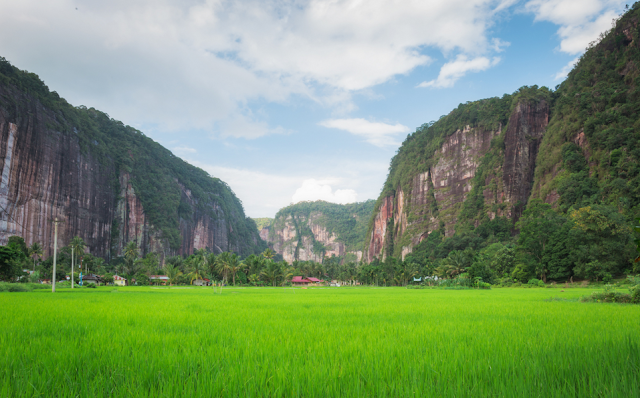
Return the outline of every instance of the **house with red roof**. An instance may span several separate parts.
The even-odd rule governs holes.
[[[301,276],[294,276],[291,282],[295,286],[308,286],[312,281]]]
[[[166,285],[169,281],[169,277],[165,275],[150,275],[149,278],[153,283],[157,283],[159,284]]]
[[[324,280],[313,277],[308,277],[310,278],[307,278],[310,282],[317,285],[322,284],[326,283],[325,282]]]

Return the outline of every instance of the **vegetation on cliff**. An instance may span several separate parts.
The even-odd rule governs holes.
[[[450,270],[462,269],[486,281],[525,281],[534,277],[564,280],[574,277],[596,280],[608,280],[624,272],[640,271],[632,262],[634,251],[632,223],[640,214],[640,86],[640,7],[637,2],[626,14],[614,22],[613,28],[591,44],[567,79],[554,90],[534,86],[521,88],[513,94],[463,104],[438,121],[425,124],[409,135],[391,162],[388,176],[370,222],[367,237],[371,236],[375,216],[385,198],[394,197],[397,209],[398,189],[404,192],[404,212],[414,227],[403,234],[397,232],[393,222],[389,223],[384,255],[389,258],[401,256],[403,247],[410,246],[416,232],[425,236],[404,260],[419,264],[425,275],[451,276]],[[410,202],[413,177],[428,170],[438,162],[437,152],[448,137],[467,126],[477,129],[502,130],[493,140],[489,151],[481,158],[464,201],[451,210],[456,213],[455,235],[446,238],[438,203],[432,195],[429,210],[436,221],[428,231],[420,223],[424,216],[424,209],[412,209]],[[531,196],[524,203],[488,203],[487,195],[493,195],[501,189],[505,155],[504,139],[510,116],[518,104],[534,104],[545,100],[550,106],[550,119],[535,160],[535,171]],[[518,216],[499,217],[507,205],[519,210],[510,212]]]
[[[375,204],[373,200],[342,205],[319,200],[313,202],[305,201],[285,207],[278,211],[270,229],[270,240],[274,240],[276,236],[276,231],[284,228],[289,216],[296,227],[296,238],[300,241],[304,236],[312,239],[314,243],[314,251],[320,253],[325,251],[322,243],[317,242],[309,226],[309,220],[314,214],[313,224],[326,228],[328,234],[336,234],[336,240],[343,243],[346,251],[357,251],[363,249],[367,223],[372,213]]]
[[[74,107],[56,93],[51,91],[35,74],[20,70],[12,65],[5,59],[0,57],[0,107],[9,119],[18,120],[27,118],[19,111],[41,106],[53,115],[52,122],[47,122],[47,130],[75,136],[83,153],[94,158],[112,170],[111,187],[116,196],[120,194],[119,177],[122,173],[129,173],[135,193],[141,200],[145,214],[152,226],[157,229],[170,248],[176,250],[182,243],[179,226],[181,222],[193,223],[194,213],[217,219],[224,218],[230,245],[222,250],[236,250],[244,255],[262,251],[266,246],[257,235],[254,221],[245,217],[242,204],[225,182],[211,176],[206,172],[185,162],[141,132],[109,117],[106,113],[82,106]],[[187,201],[180,185],[190,192],[191,198]]]

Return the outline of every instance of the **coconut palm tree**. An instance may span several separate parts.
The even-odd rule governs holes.
[[[244,263],[239,261],[237,254],[233,253],[230,257],[229,262],[229,272],[231,273],[233,281],[233,285],[235,286],[235,278],[237,273],[245,267]]]
[[[124,253],[125,262],[128,272],[133,275],[135,270],[135,263],[137,262],[139,255],[139,249],[137,243],[134,241],[130,241],[125,248]]]
[[[448,257],[442,260],[442,264],[446,267],[446,272],[453,278],[458,275],[464,272],[466,269],[468,261],[467,260],[467,256],[461,251],[453,251],[449,253]]]
[[[272,250],[269,248],[267,248],[262,254],[262,256],[266,259],[272,259],[275,255],[276,253]]]
[[[281,269],[279,264],[269,259],[266,262],[266,267],[262,270],[261,274],[266,280],[266,281],[271,283],[275,287],[279,278],[281,274]]]
[[[170,285],[174,284],[179,276],[183,274],[182,273],[178,267],[172,264],[166,264],[164,268],[165,273],[169,279],[169,281]]]
[[[228,280],[227,279],[228,274],[230,270],[230,253],[226,252],[224,252],[217,256],[216,261],[216,269],[218,273],[222,275],[224,281]]]
[[[36,260],[43,255],[43,249],[39,242],[35,242],[28,248],[29,256],[33,258],[34,262],[33,270],[35,271]]]

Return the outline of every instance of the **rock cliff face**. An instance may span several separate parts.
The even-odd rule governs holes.
[[[316,202],[303,202],[280,210],[271,225],[260,231],[261,236],[265,236],[268,243],[276,252],[282,255],[284,260],[290,263],[294,261],[306,261],[323,262],[324,257],[339,257],[348,262],[359,262],[363,259],[362,242],[366,222],[370,217],[374,202],[370,201],[361,203],[342,205],[318,201]]]
[[[132,150],[144,151],[145,142],[150,142],[170,156],[169,152],[145,137],[142,144],[136,132],[129,135],[121,123],[106,118],[97,111],[74,108],[51,92],[38,80],[35,84],[39,91],[31,92],[18,88],[25,75],[4,61],[0,72],[0,165],[2,172],[0,183],[0,244],[5,244],[10,235],[21,235],[28,245],[40,241],[47,256],[53,252],[54,228],[50,220],[57,217],[66,221],[58,227],[58,246],[65,246],[76,234],[83,239],[92,254],[107,258],[121,255],[124,246],[131,240],[138,242],[143,254],[153,251],[161,255],[190,254],[193,250],[207,247],[215,251],[229,250],[246,254],[260,251],[267,247],[259,237],[253,221],[246,219],[237,199],[224,183],[210,177],[202,176],[203,172],[175,158],[158,161],[177,164],[180,168],[172,178],[173,201],[162,209],[175,209],[174,224],[179,236],[166,235],[173,230],[154,225],[135,184],[145,176],[137,167]],[[88,113],[106,120],[107,126],[121,129],[125,140],[120,151],[115,150],[120,141],[108,142],[113,133],[103,131],[104,126],[97,123],[86,126],[92,120]],[[210,193],[210,187],[179,180],[184,173],[199,173],[197,177],[221,189]],[[131,164],[124,164],[110,153],[125,152],[127,147]],[[187,186],[198,188],[200,197],[195,197]]]
[[[365,262],[378,257],[384,259],[389,252],[403,258],[433,231],[439,230],[446,236],[453,236],[470,193],[475,188],[489,219],[499,216],[511,217],[515,222],[520,215],[531,191],[538,148],[549,119],[549,105],[545,100],[537,101],[521,100],[509,115],[506,132],[500,123],[493,129],[467,125],[463,128],[457,129],[443,139],[442,145],[430,156],[426,170],[410,174],[409,184],[399,184],[380,198],[367,235]],[[498,160],[498,167],[490,166],[487,157],[491,151],[492,161]],[[478,174],[483,163],[482,176]]]

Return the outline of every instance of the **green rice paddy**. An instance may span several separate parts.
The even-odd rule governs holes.
[[[210,288],[110,288],[63,290],[58,292],[0,293],[0,397],[72,396],[89,397],[243,397],[399,397],[416,396],[487,397],[640,397],[640,306],[547,300],[552,297],[574,298],[591,293],[591,289],[508,289],[451,291],[392,288],[319,288],[315,289],[249,288],[226,289],[218,295]]]

